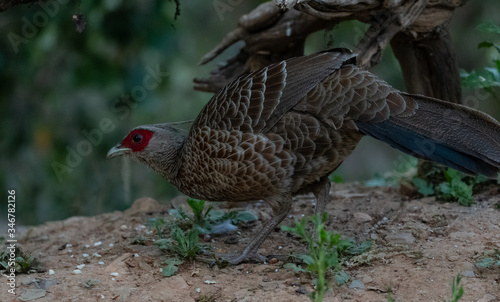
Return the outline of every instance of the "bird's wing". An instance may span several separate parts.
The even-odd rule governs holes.
[[[239,130],[247,132],[266,132],[274,126],[279,119],[296,105],[306,96],[308,92],[345,63],[355,59],[355,55],[346,49],[335,49],[330,51],[323,52],[312,55],[294,58],[276,63],[257,71],[244,75],[225,87],[214,96],[203,109],[193,124],[193,128],[206,126],[212,129],[227,130]]]
[[[379,122],[386,120],[392,116],[409,116],[415,113],[418,106],[416,102],[411,98],[407,99],[401,96],[400,92],[373,74],[352,64],[346,64],[340,68],[337,72],[331,74],[314,87],[302,100],[297,103],[293,110],[314,115],[323,122],[336,129],[341,128],[346,121]]]

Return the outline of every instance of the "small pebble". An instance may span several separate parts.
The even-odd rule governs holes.
[[[72,244],[66,244],[66,247],[72,247]]]
[[[123,230],[127,229],[127,226],[126,225],[122,225],[121,224],[120,229],[124,229]]]
[[[201,291],[201,289],[200,288],[196,288],[196,292],[200,293]]]
[[[93,256],[96,257],[103,257],[101,255],[97,253],[93,253]]]
[[[134,253],[134,257],[140,257],[140,255],[136,253],[135,255]]]
[[[362,281],[358,280],[353,280],[350,285],[349,288],[356,289],[365,289],[365,287]]]
[[[97,263],[101,265],[102,265],[106,264],[105,263],[101,261],[99,262]]]
[[[84,268],[85,266],[85,264],[80,264],[82,265],[77,265],[76,268],[80,270]]]
[[[120,273],[114,272],[112,273],[110,273],[110,275],[115,277],[120,275],[118,274]]]
[[[89,257],[89,254],[83,253],[85,254],[82,254],[83,257]]]
[[[464,270],[466,271],[462,271],[461,274],[464,277],[471,277],[471,278],[475,277],[475,275],[473,271],[469,270]]]
[[[269,260],[270,264],[276,264],[278,261],[278,259],[276,258],[272,258]]]
[[[75,271],[74,269],[72,273],[76,275],[77,274],[81,274],[81,270],[77,269]]]
[[[87,244],[87,245],[84,246],[87,248],[89,248],[91,246]]]
[[[385,238],[389,243],[396,244],[410,245],[415,243],[415,237],[410,233],[404,232],[400,232],[398,233],[394,233],[388,234]]]
[[[113,247],[114,245],[115,244],[111,243],[110,242],[109,247]]]
[[[49,271],[49,275],[54,275],[55,274],[54,270],[50,269]]]
[[[100,241],[95,243],[94,242],[94,246],[99,246],[103,243]]]

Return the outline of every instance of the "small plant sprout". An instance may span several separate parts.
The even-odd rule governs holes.
[[[308,254],[294,255],[298,258],[304,261],[307,265],[307,271],[311,273],[315,276],[314,282],[316,286],[316,290],[311,295],[312,301],[322,301],[328,289],[328,282],[325,277],[330,270],[340,271],[341,267],[338,259],[348,254],[358,254],[364,252],[372,244],[357,245],[351,240],[342,240],[340,234],[325,230],[325,226],[328,220],[328,215],[324,213],[311,216],[306,220],[305,218],[295,223],[295,227],[283,226],[281,228],[286,231],[297,235],[308,244]],[[313,224],[313,232],[306,230],[306,224],[309,219]],[[286,266],[297,271],[305,271],[305,270],[293,264]],[[345,273],[338,276],[340,280],[350,279]]]
[[[460,300],[463,295],[464,291],[462,286],[460,284],[461,279],[460,275],[458,275],[453,279],[452,284],[452,296],[451,300],[444,300],[444,302],[456,302]]]

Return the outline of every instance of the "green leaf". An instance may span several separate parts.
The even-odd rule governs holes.
[[[163,276],[168,277],[169,277],[173,275],[178,271],[178,267],[177,266],[172,264],[168,264],[168,265],[162,268],[162,272]]]
[[[478,184],[481,183],[489,181],[489,177],[479,174],[480,175],[475,176],[474,181],[474,183]]]
[[[500,27],[492,23],[486,22],[482,23],[480,23],[480,24],[476,26],[476,30],[480,31],[481,32],[493,33],[500,34]]]
[[[373,243],[372,241],[367,241],[357,244],[355,244],[349,248],[347,250],[348,253],[352,255],[360,255],[362,254],[372,247]]]
[[[326,265],[326,269],[328,269],[332,267],[335,267],[336,269],[340,269],[340,266],[338,256],[338,252],[336,251],[334,251],[326,255],[325,263]]]
[[[164,250],[168,250],[170,245],[171,245],[171,239],[159,239],[154,242],[154,245],[158,246],[160,249]]]
[[[158,230],[162,228],[166,223],[164,219],[162,218],[150,218],[149,220],[148,218],[147,225],[151,228],[153,228]]]
[[[439,188],[439,190],[444,196],[445,194],[445,198],[449,198],[451,197],[447,195],[451,195],[451,188],[449,183],[441,183],[438,188]]]
[[[285,231],[292,233],[296,233],[296,229],[297,228],[286,225],[282,225],[281,228],[284,232]],[[499,182],[500,180],[500,175],[499,177]]]
[[[168,211],[169,215],[173,216],[175,218],[183,220],[187,220],[191,221],[193,219],[181,208],[177,208],[179,209],[172,209]]]
[[[460,77],[461,75],[461,83],[463,87],[475,89],[481,88],[496,87],[500,87],[500,83],[497,76],[498,70],[494,72],[489,68],[484,68],[486,69],[476,71],[475,69],[469,73],[462,71]]]
[[[483,41],[478,44],[478,49],[483,48],[489,48],[495,45],[494,43],[487,41]]]
[[[309,255],[301,254],[296,256],[298,257],[296,258],[302,259],[305,263],[309,265],[314,263],[316,261]]]
[[[445,174],[445,176],[448,182],[450,182],[455,179],[461,180],[465,175],[461,172],[458,171],[454,169],[449,168],[444,172]]]
[[[350,276],[343,271],[339,271],[341,272],[337,272],[334,276],[335,279],[337,284],[340,285],[346,284],[350,279]]]
[[[228,219],[232,219],[230,217],[226,217],[226,216],[230,216],[231,213],[235,213],[234,212],[230,212],[226,214],[225,214],[223,210],[211,210],[208,215],[208,219],[213,222],[220,222]]]
[[[253,211],[241,211],[237,213],[236,218],[237,221],[235,223],[240,222],[238,221],[245,222],[245,223],[258,220],[258,218],[255,212]]]
[[[205,201],[204,200],[200,200],[188,198],[187,201],[188,205],[190,206],[192,210],[195,215],[203,212]]]
[[[416,177],[414,177],[412,181],[414,185],[418,188],[418,192],[421,194],[425,196],[434,195],[435,193],[432,184],[427,183],[426,181],[420,178]]]
[[[342,183],[343,183],[343,179],[340,175],[332,174],[329,177],[330,181],[331,181],[337,184]]]
[[[484,269],[486,268],[490,268],[491,267],[497,262],[494,258],[489,257],[487,258],[483,258],[479,260],[476,262],[476,266],[477,266]]]
[[[457,199],[460,204],[465,206],[469,206],[474,203],[473,202],[473,185],[469,185],[464,182],[459,178],[454,178],[451,183],[451,192],[450,192],[453,197]]]
[[[167,258],[165,261],[166,264],[176,265],[180,265],[184,263],[184,261],[180,259],[176,258]]]

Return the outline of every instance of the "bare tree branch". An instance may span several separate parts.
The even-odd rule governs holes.
[[[438,39],[436,33],[447,33],[446,27],[455,9],[465,4],[466,0],[309,0],[276,0],[262,4],[248,14],[241,17],[238,28],[227,34],[220,44],[202,58],[201,64],[211,61],[231,45],[239,41],[244,41],[245,45],[239,54],[225,65],[213,71],[208,79],[195,79],[195,89],[215,92],[231,80],[242,74],[262,67],[270,63],[284,59],[294,55],[302,55],[304,42],[307,35],[346,20],[357,20],[371,25],[357,47],[359,65],[369,69],[379,62],[384,50],[393,39],[400,41],[404,37],[418,41],[420,50],[419,57],[430,51],[429,43],[437,43],[441,45],[432,51],[444,52],[439,57],[446,57],[446,64],[443,69],[450,73],[449,77],[437,76],[440,80],[436,82],[436,67],[422,67],[412,69],[416,63],[429,65],[439,63],[431,60],[433,54],[427,53],[428,60],[409,62],[414,59],[404,58],[404,52],[416,47],[413,43],[396,43],[390,44],[397,47],[397,56],[403,68],[405,80],[411,92],[422,93],[456,101],[460,99],[458,76],[458,69],[451,66],[457,66],[451,41],[445,34]],[[411,76],[410,69],[418,73],[423,77],[417,78]],[[424,82],[434,83],[426,86]],[[457,87],[447,88],[450,84]],[[425,69],[429,71],[425,73],[420,73]],[[448,92],[440,91],[448,88]]]

